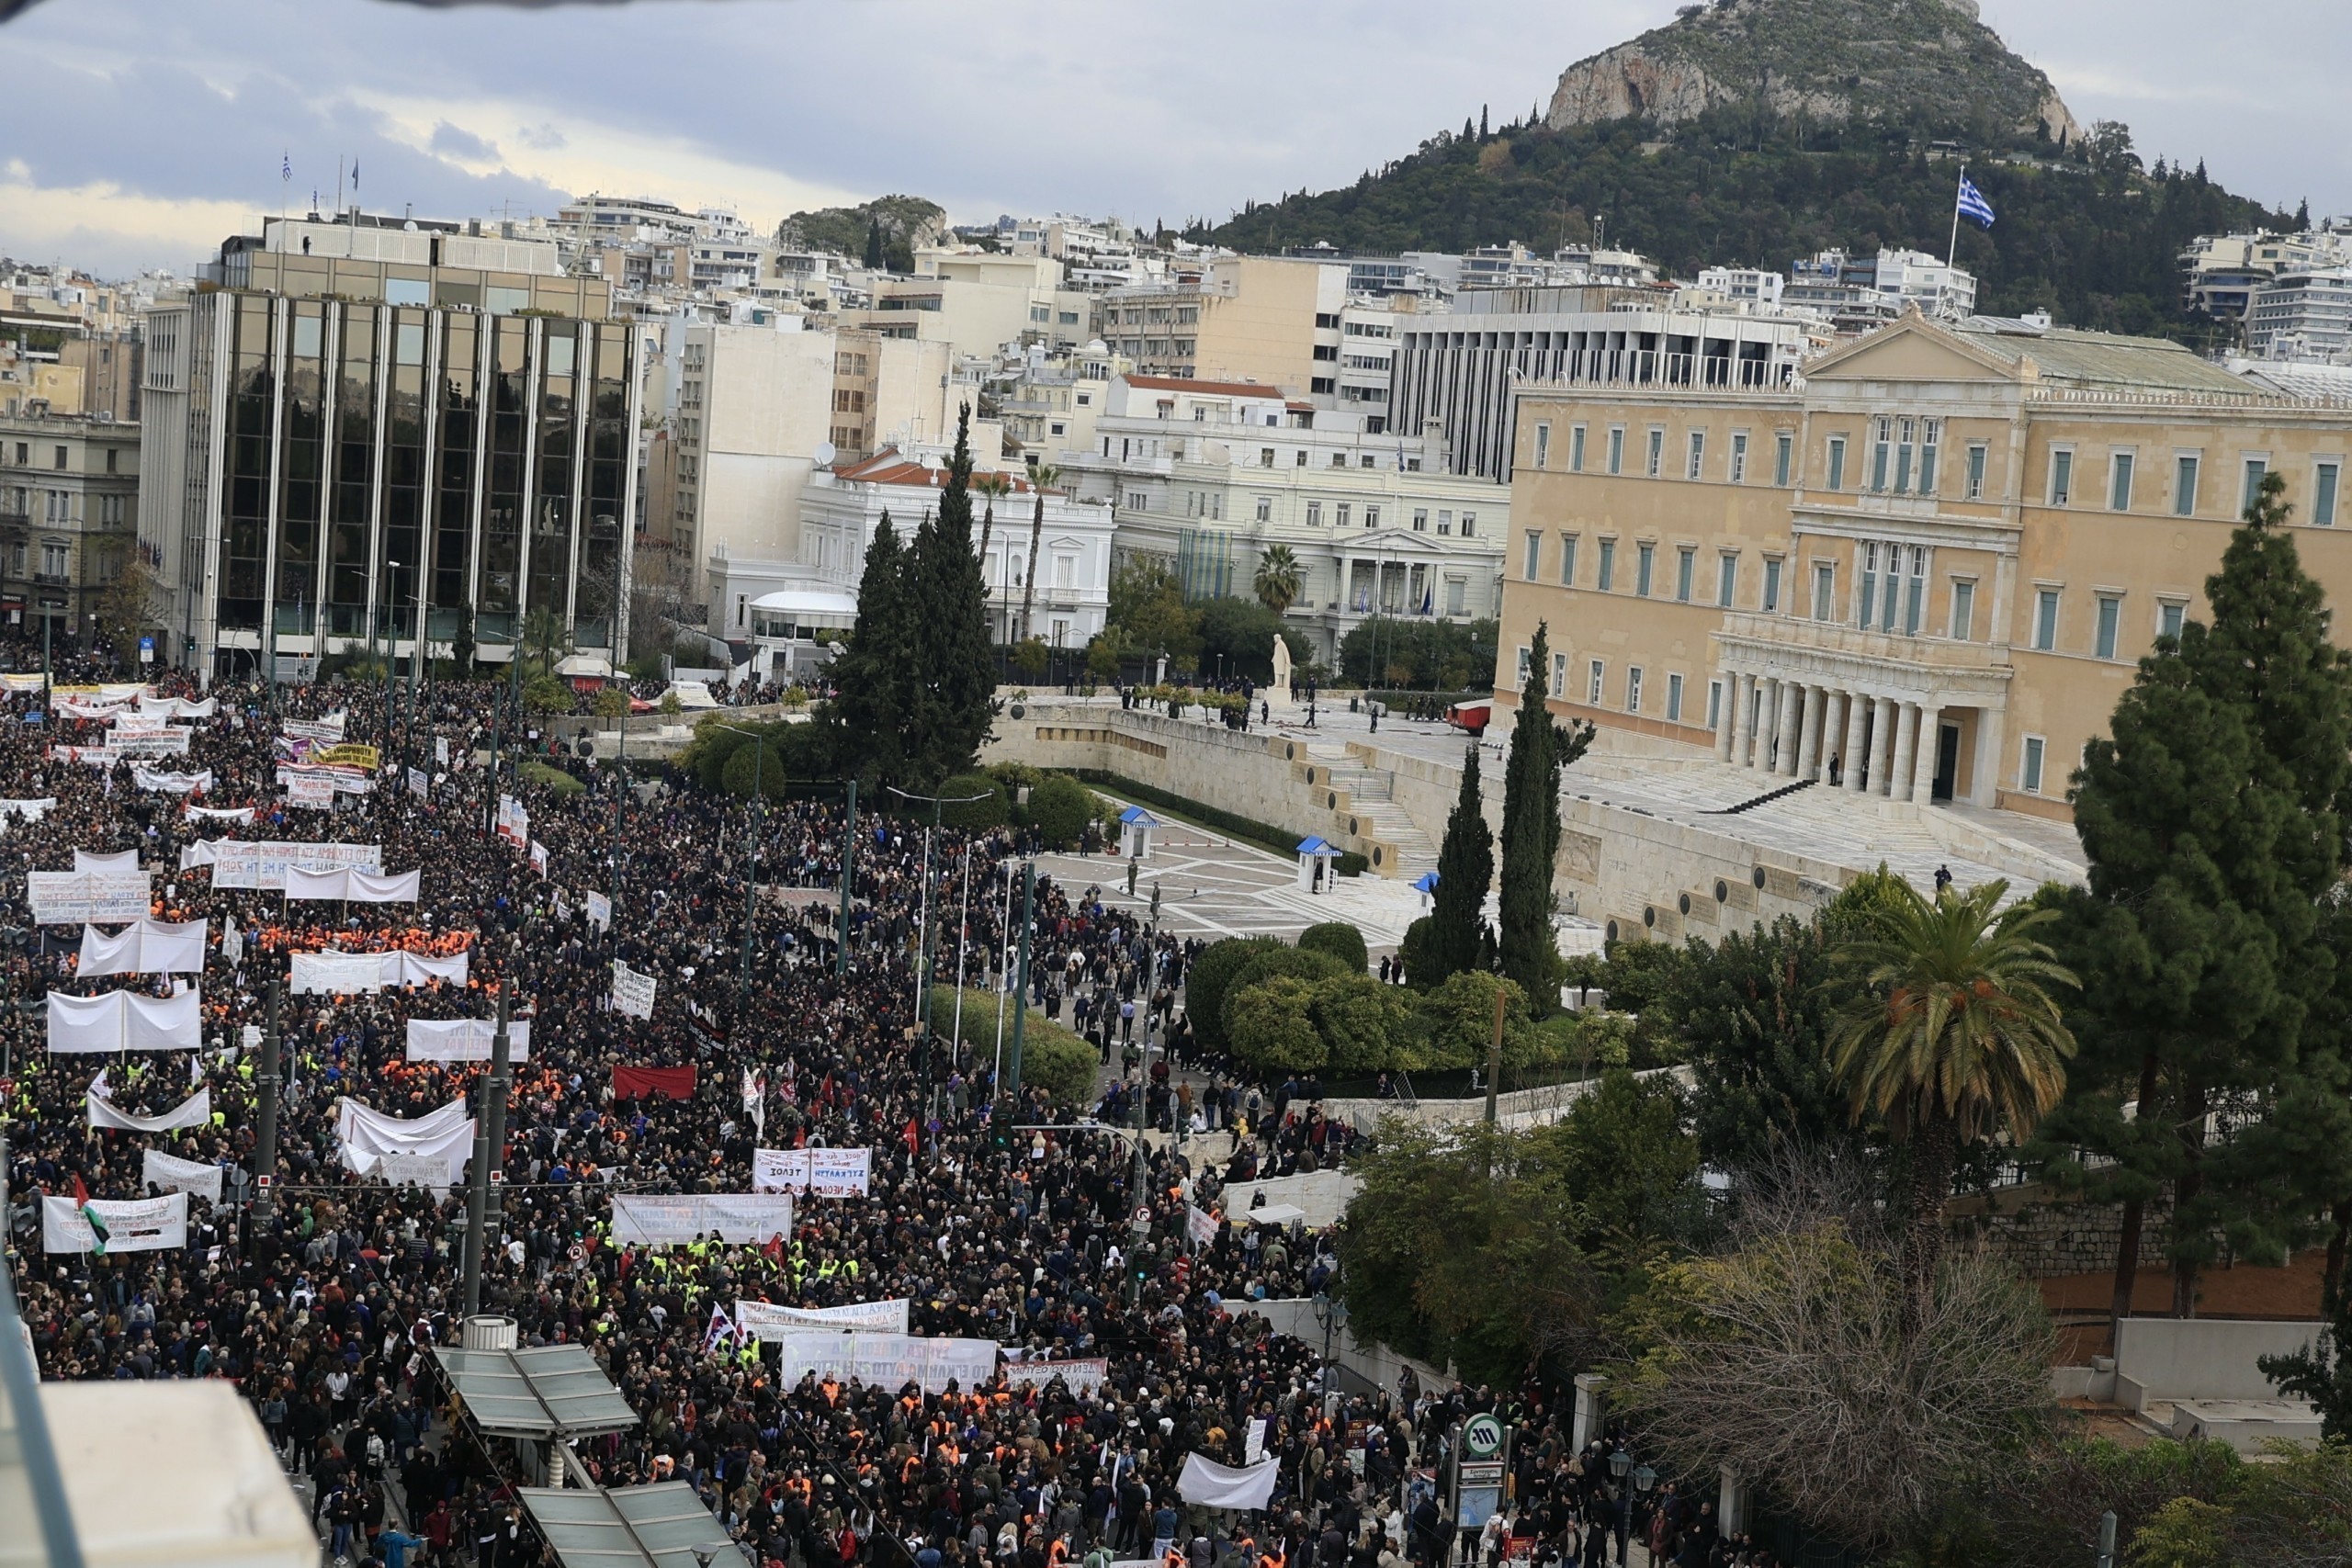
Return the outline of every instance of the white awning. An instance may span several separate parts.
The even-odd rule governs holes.
[[[854,593],[813,585],[779,590],[751,600],[751,609],[787,615],[803,624],[854,625],[857,616],[857,600]]]

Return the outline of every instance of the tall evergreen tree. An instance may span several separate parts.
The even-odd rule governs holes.
[[[1424,950],[1427,973],[1412,976],[1418,985],[1435,986],[1458,972],[1476,967],[1487,939],[1483,927],[1483,902],[1492,884],[1494,870],[1493,836],[1483,814],[1479,747],[1475,738],[1466,749],[1460,795],[1449,818],[1441,850],[1429,937]]]
[[[2327,901],[2343,871],[2352,728],[2352,668],[2330,641],[2322,590],[2301,570],[2274,475],[2253,502],[2205,590],[2212,622],[2193,622],[2140,662],[2138,677],[2073,780],[2076,822],[2089,862],[2089,890],[2058,899],[2068,913],[2056,944],[2086,986],[2074,1021],[2085,1053],[2067,1101],[2050,1121],[2052,1143],[2109,1156],[2113,1164],[2081,1173],[2088,1194],[2125,1204],[2113,1312],[2128,1314],[2146,1203],[2168,1192],[2174,1314],[2195,1315],[2198,1276],[2224,1236],[2240,1254],[2275,1255],[2308,1227],[2325,1190],[2352,1194],[2345,1153],[2312,1145],[2309,1134],[2340,1076],[2344,1042]],[[2209,1116],[2249,1106],[2255,1112],[2209,1140]]]
[[[874,270],[881,270],[886,266],[887,255],[884,239],[877,213],[871,218],[868,235],[866,239],[863,260],[865,267]]]
[[[1499,959],[1503,974],[1519,984],[1540,1016],[1556,1006],[1560,961],[1552,923],[1554,865],[1561,831],[1558,796],[1562,771],[1584,753],[1594,733],[1589,722],[1561,726],[1549,715],[1547,680],[1550,660],[1547,623],[1539,623],[1532,643],[1529,665],[1507,762],[1499,897]]]
[[[936,513],[918,530],[909,579],[911,585],[910,614],[915,654],[916,692],[908,757],[908,773],[926,788],[976,765],[978,750],[988,732],[994,676],[981,567],[973,545],[969,405],[960,412],[957,434]]]
[[[910,717],[915,651],[912,644],[908,576],[910,564],[886,510],[865,554],[858,594],[858,622],[831,671],[838,694],[827,716],[840,731],[836,751],[849,769],[876,780],[897,777],[902,766]]]

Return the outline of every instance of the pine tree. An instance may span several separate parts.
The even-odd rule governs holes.
[[[994,676],[981,568],[974,547],[970,486],[972,468],[968,439],[969,405],[959,413],[958,430],[937,512],[918,529],[910,574],[910,604],[917,686],[908,758],[908,773],[926,788],[976,765],[978,750],[988,732]]]
[[[1487,938],[1483,918],[1483,902],[1492,884],[1494,870],[1493,837],[1483,812],[1478,744],[1474,739],[1466,749],[1461,792],[1448,821],[1440,853],[1438,875],[1424,964],[1427,973],[1414,975],[1415,983],[1433,987],[1460,971],[1478,967]]]
[[[887,257],[884,238],[877,212],[871,217],[869,230],[863,259],[865,266],[871,270],[883,270],[886,265]]]
[[[1482,104],[1478,127],[1478,135],[1482,141],[1490,136],[1488,107]]]
[[[858,596],[858,619],[846,652],[836,660],[831,671],[838,694],[826,715],[840,733],[836,749],[846,768],[876,780],[899,776],[909,730],[916,653],[910,635],[909,587],[910,562],[886,510],[865,556]]]
[[[1507,762],[1499,903],[1499,960],[1503,975],[1519,983],[1539,1016],[1556,1005],[1560,961],[1552,924],[1554,864],[1561,831],[1558,797],[1561,771],[1583,754],[1593,735],[1589,722],[1563,728],[1551,718],[1547,705],[1548,625],[1540,622],[1532,640],[1527,674]]]
[[[2086,982],[2075,1026],[2085,1055],[2049,1138],[2114,1160],[2083,1175],[2087,1194],[2126,1205],[2113,1310],[2127,1314],[2145,1203],[2168,1191],[2175,1208],[2167,1234],[2177,1315],[2194,1316],[2198,1274],[2225,1235],[2238,1254],[2275,1256],[2328,1200],[2352,1195],[2352,1156],[2314,1131],[2341,1127],[2345,1008],[2336,999],[2338,925],[2326,905],[2346,862],[2344,829],[2352,802],[2352,667],[2330,641],[2322,590],[2301,570],[2274,475],[2263,485],[2205,591],[2211,615],[2146,658],[2111,720],[2112,738],[2093,740],[2074,780],[2076,825],[2089,860],[2089,891],[2066,897],[2061,953]],[[2256,1108],[2225,1140],[2207,1141],[2206,1118],[2228,1103]]]

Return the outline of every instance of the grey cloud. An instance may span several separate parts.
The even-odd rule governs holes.
[[[430,151],[446,156],[477,162],[497,161],[501,155],[495,144],[446,121],[435,124],[429,144]]]
[[[518,127],[514,134],[516,141],[529,148],[539,151],[555,151],[569,146],[569,139],[550,122],[535,127]]]

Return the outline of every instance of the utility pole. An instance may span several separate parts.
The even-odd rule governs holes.
[[[928,1084],[932,1079],[930,968],[931,937],[930,906],[933,848],[945,804],[970,804],[990,797],[985,794],[963,797],[940,797],[914,795],[891,785],[891,793],[904,800],[924,802],[933,805],[933,821],[926,830],[918,933],[918,949],[915,965],[915,1018],[922,1043],[920,1075]],[[935,1111],[935,1090],[933,1087],[932,1110]]]
[[[1485,1112],[1485,1123],[1491,1129],[1497,1123],[1498,1081],[1501,1069],[1507,994],[1501,984],[1498,984],[1495,990],[1493,1031],[1487,1066],[1487,1086]]]
[[[482,1270],[489,1225],[501,1214],[503,1205],[492,1199],[493,1164],[502,1151],[509,1063],[508,999],[506,985],[499,987],[491,1071],[482,1081],[469,1192],[469,1224],[464,1252],[463,1290],[466,1316],[481,1312]]]
[[[999,1085],[996,1097],[1001,1120],[1012,1113],[1022,1083],[1023,1037],[1028,992],[1035,873],[1034,860],[1023,863],[1021,924],[1018,929],[1015,999],[1013,1012],[1008,1083]]]
[[[840,900],[840,926],[836,964],[836,976],[845,976],[850,942],[851,905],[856,840],[857,780],[853,776],[848,782],[843,832]]]
[[[280,1026],[281,981],[275,977],[270,980],[259,1077],[258,1132],[254,1156],[254,1218],[266,1224],[273,1219],[281,1067]]]

